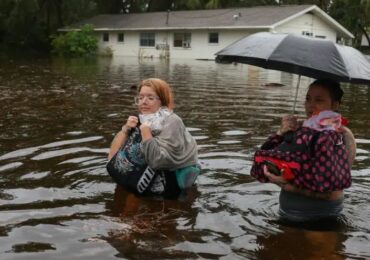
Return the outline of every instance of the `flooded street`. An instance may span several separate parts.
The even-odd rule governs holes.
[[[212,61],[178,60],[139,60],[132,58],[123,58],[83,60],[67,60],[43,58],[16,59],[0,58],[0,259],[107,259],[120,257],[130,259],[170,259],[174,258],[237,259],[370,259],[370,202],[370,86],[342,85],[345,93],[341,112],[349,121],[349,126],[355,135],[357,144],[357,154],[352,173],[353,179],[352,187],[346,190],[342,223],[335,226],[315,229],[285,225],[278,220],[278,186],[258,183],[249,174],[253,153],[267,136],[278,129],[281,116],[292,112],[297,76],[239,64],[217,64]],[[188,196],[178,201],[166,201],[148,198],[138,199],[125,193],[113,183],[105,168],[109,144],[128,116],[136,113],[133,101],[136,91],[133,87],[141,80],[149,77],[159,77],[169,82],[175,93],[175,110],[197,141],[202,172],[195,187],[189,191]],[[303,117],[304,94],[311,79],[302,78],[298,102],[298,113]],[[285,86],[266,85],[278,82]]]

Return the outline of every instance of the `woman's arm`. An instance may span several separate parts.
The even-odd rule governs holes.
[[[108,161],[115,155],[120,148],[127,140],[128,136],[128,131],[130,130],[124,130],[124,128],[122,128],[122,130],[116,134],[111,144],[108,156]]]
[[[317,199],[328,200],[334,200],[338,199],[342,196],[343,192],[342,191],[324,192],[314,192],[307,189],[297,187],[292,184],[280,176],[277,176],[269,172],[266,166],[264,166],[264,173],[271,183],[273,183],[277,185],[282,189],[286,191],[300,194],[309,197]]]
[[[344,141],[346,146],[346,149],[348,153],[348,159],[351,167],[355,159],[356,153],[356,143],[355,138],[353,134],[350,129],[344,126],[342,126],[341,129],[344,137]]]
[[[151,139],[153,136],[151,131],[150,124],[146,123],[142,123],[140,126],[140,130],[142,138],[142,141],[145,142],[147,140]]]
[[[282,135],[274,134],[270,136],[269,136],[267,140],[261,145],[261,150],[268,150],[273,149],[281,143],[283,142],[284,138]]]
[[[127,141],[128,135],[131,129],[132,128],[136,127],[138,123],[138,118],[135,116],[129,116],[126,123],[123,125],[121,131],[116,134],[111,144],[110,149],[108,156],[108,160],[110,160],[117,152],[123,144]]]
[[[281,143],[284,139],[284,135],[288,133],[289,132],[297,130],[299,126],[299,123],[296,116],[292,115],[287,115],[283,117],[281,121],[281,125],[279,129],[276,133],[276,134],[271,135],[261,147],[261,150],[268,150],[273,149]]]
[[[142,133],[143,140],[141,149],[144,154],[145,159],[149,166],[154,169],[175,169],[187,165],[196,164],[196,159],[197,149],[195,141],[187,131],[181,119],[177,115],[173,114],[167,118],[163,128],[159,135],[146,139],[143,132]],[[145,128],[141,130],[145,130]]]

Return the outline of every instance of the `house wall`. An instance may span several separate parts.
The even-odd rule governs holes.
[[[245,29],[241,30],[215,30],[171,31],[155,31],[155,45],[163,46],[167,44],[169,48],[168,51],[154,47],[140,47],[140,32],[134,31],[124,31],[124,42],[118,42],[117,40],[119,32],[115,31],[109,32],[109,42],[103,42],[103,33],[99,31],[96,35],[99,45],[99,51],[105,53],[109,47],[113,51],[113,55],[118,56],[150,57],[162,57],[167,55],[171,58],[211,59],[215,59],[215,53],[230,44],[250,34],[257,32],[256,30],[250,30]],[[190,48],[174,47],[174,33],[185,33],[191,33],[191,41]],[[208,38],[210,32],[218,32],[219,36],[219,43],[209,43]]]
[[[170,58],[181,58],[206,59],[215,59],[215,53],[232,43],[252,33],[250,30],[243,29],[245,30],[195,30],[191,32],[191,44],[190,48],[173,47],[173,37],[174,33],[170,33]],[[214,33],[218,33],[219,37],[219,43],[210,43],[208,38],[210,32]]]
[[[109,42],[103,42],[103,32],[97,32],[100,51],[104,52],[108,46],[113,51],[113,55],[118,56],[149,57],[157,58],[160,57],[179,58],[202,59],[215,59],[215,53],[232,43],[248,35],[263,30],[239,29],[224,29],[220,30],[196,30],[174,31],[151,31],[155,33],[155,46],[168,46],[168,50],[154,47],[140,47],[140,31],[123,31],[124,35],[124,42],[117,42],[119,31],[113,31],[109,32]],[[324,37],[329,40],[336,41],[336,31],[321,19],[316,16],[309,14],[305,14],[291,21],[285,23],[271,30],[276,32],[291,33],[302,35],[302,31],[310,34],[314,37]],[[186,33],[191,33],[191,43],[189,48],[178,47],[174,47],[174,33]],[[216,44],[208,42],[209,32],[218,32],[220,41]]]
[[[110,31],[109,34],[109,42],[103,42],[103,33],[99,33],[97,34],[99,46],[99,50],[103,52],[106,48],[110,48],[113,52],[113,55],[118,56],[129,56],[139,57],[137,56],[146,57],[159,57],[163,52],[162,50],[158,50],[154,47],[140,47],[140,31],[122,31],[124,34],[124,42],[118,42],[118,33],[122,33],[119,31]],[[166,39],[168,40],[169,35],[165,32],[155,31],[155,40],[156,44],[161,44],[166,43]]]
[[[320,18],[316,16],[309,13],[307,13],[294,19],[275,28],[274,31],[279,32],[287,33],[291,33],[299,35],[302,35],[302,32],[306,32],[311,33],[313,37],[325,36],[325,39],[330,40],[336,42],[337,38],[336,32],[331,26],[326,23]]]

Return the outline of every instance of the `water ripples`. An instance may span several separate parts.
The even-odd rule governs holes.
[[[356,134],[357,154],[353,172],[354,185],[346,192],[344,218],[346,222],[345,228],[329,233],[297,229],[283,225],[278,221],[278,187],[269,184],[261,185],[251,178],[249,173],[254,152],[267,136],[278,128],[281,116],[291,112],[293,107],[296,78],[284,73],[269,72],[244,65],[222,65],[201,61],[175,61],[169,65],[156,60],[149,60],[139,64],[137,60],[115,58],[94,60],[40,61],[34,65],[13,63],[0,73],[1,111],[7,111],[0,121],[1,131],[0,156],[0,251],[4,259],[39,257],[50,258],[135,258],[138,254],[143,258],[207,258],[256,259],[276,257],[287,258],[289,252],[297,257],[302,253],[322,252],[322,257],[330,257],[339,253],[347,257],[370,257],[367,247],[370,231],[367,226],[370,216],[368,203],[370,179],[370,143],[367,98],[369,91],[365,87],[356,92],[349,86],[345,86],[345,92],[350,94],[344,102],[344,114],[352,115],[350,128]],[[187,197],[178,201],[166,201],[150,198],[134,199],[112,182],[105,169],[110,142],[128,115],[134,114],[133,99],[136,85],[140,79],[153,76],[163,78],[173,85],[177,111],[197,141],[202,172],[196,187],[190,190]],[[297,112],[303,114],[302,99],[310,79],[302,78]],[[311,244],[321,240],[333,241],[333,248]],[[298,249],[288,248],[285,241],[300,241]],[[265,84],[273,82],[284,85]]]

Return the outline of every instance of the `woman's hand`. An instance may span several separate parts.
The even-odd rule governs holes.
[[[317,199],[328,200],[336,200],[342,197],[344,192],[340,191],[328,192],[315,192],[305,189],[299,188],[295,186],[280,176],[277,176],[269,172],[266,165],[263,166],[264,174],[267,178],[268,178],[270,182],[275,184],[279,186],[282,190],[294,193],[296,193],[309,197]]]
[[[151,124],[148,122],[143,122],[140,126],[141,136],[142,134],[142,140],[144,141],[149,139],[152,138],[151,128]]]
[[[281,176],[277,176],[268,171],[268,169],[266,165],[263,165],[263,167],[264,175],[268,178],[270,182],[275,184],[282,188],[283,188],[290,183],[289,182]]]
[[[138,117],[134,116],[129,116],[126,122],[127,123],[122,126],[122,130],[125,134],[126,133],[133,128],[135,128],[137,126],[138,122]]]
[[[279,135],[283,135],[288,132],[291,131],[295,131],[299,126],[299,124],[296,116],[292,115],[287,115],[282,118],[281,126],[277,133]]]
[[[136,127],[138,123],[138,118],[135,116],[129,116],[127,120],[126,124],[123,125],[121,131],[118,132],[112,142],[110,148],[108,156],[108,160],[112,160],[110,159],[115,155],[122,145],[122,144],[126,142],[130,129]]]
[[[151,123],[147,122],[143,122],[140,126],[140,130],[142,131],[145,130],[143,131],[147,130],[151,130]]]

